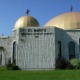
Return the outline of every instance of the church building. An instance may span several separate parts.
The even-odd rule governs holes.
[[[21,68],[21,69],[26,70],[32,70],[39,69],[37,70],[43,69],[49,70],[47,69],[55,69],[56,67],[56,60],[59,58],[66,59],[64,60],[69,60],[73,58],[80,58],[80,12],[66,12],[68,13],[61,14],[55,17],[50,20],[42,27],[40,27],[40,25],[38,21],[33,17],[29,15],[23,16],[16,21],[14,28],[12,32],[13,33],[12,36],[0,36],[0,66],[4,66],[10,62],[15,64]]]

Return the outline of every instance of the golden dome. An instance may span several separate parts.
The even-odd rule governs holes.
[[[24,16],[20,18],[19,18],[15,24],[14,30],[15,29],[16,29],[28,27],[39,27],[39,23],[38,22],[34,17],[30,16]]]
[[[80,29],[80,12],[67,12],[69,13],[62,14],[50,20],[45,26],[47,27],[52,26],[56,26],[57,27],[65,30],[70,29]]]

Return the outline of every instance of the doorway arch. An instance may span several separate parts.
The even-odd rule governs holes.
[[[0,66],[5,65],[5,49],[4,48],[0,46]]]
[[[72,41],[70,41],[68,45],[69,55],[69,59],[75,58],[75,43]]]
[[[13,44],[13,63],[16,64],[16,41],[14,41]]]

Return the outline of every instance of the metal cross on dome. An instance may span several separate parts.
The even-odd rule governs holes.
[[[70,11],[72,12],[73,11],[73,7],[72,5]]]
[[[28,9],[27,8],[26,14],[29,15],[30,10]]]

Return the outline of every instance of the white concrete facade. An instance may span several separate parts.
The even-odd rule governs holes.
[[[0,36],[0,56],[1,54],[0,59],[1,57],[0,61],[0,65],[4,66],[5,65],[6,65],[10,60],[12,64],[14,62],[13,58],[15,58],[16,65],[17,65],[22,69],[39,69],[37,70],[46,69],[55,69],[56,61],[57,60],[59,51],[58,50],[58,41],[62,42],[61,43],[61,52],[62,58],[67,59],[65,60],[69,60],[69,48],[68,46],[69,42],[73,41],[75,44],[75,58],[80,58],[80,32],[79,28],[78,30],[63,30],[55,27],[51,28],[47,27],[49,28],[35,27],[29,27],[25,28],[22,28],[17,30],[13,30],[13,35],[11,36]],[[13,47],[13,43],[15,42],[15,47]],[[16,49],[13,49],[14,48]],[[16,51],[13,51],[14,50]]]
[[[54,29],[51,29],[47,28],[49,29],[41,28],[29,28],[25,29],[23,31],[23,29],[19,31],[19,40],[17,48],[18,53],[17,51],[17,58],[16,62],[17,60],[17,66],[18,64],[20,68],[25,69],[54,69],[55,67],[55,48],[54,44],[55,42],[54,38],[55,40],[54,36],[55,38],[54,33]]]

